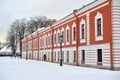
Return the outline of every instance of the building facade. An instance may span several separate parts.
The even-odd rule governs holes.
[[[111,70],[119,69],[120,71],[120,0],[97,0],[77,10],[73,10],[73,12],[60,20],[52,24],[46,28],[41,28],[36,31],[22,40],[22,57],[24,58],[28,57],[31,59],[40,60],[44,60],[44,56],[46,57],[46,61],[55,62],[59,62],[60,60],[60,42],[59,37],[62,33],[63,37],[62,48],[63,59],[63,63],[75,65],[80,66],[85,66],[101,68],[108,69],[113,69]]]

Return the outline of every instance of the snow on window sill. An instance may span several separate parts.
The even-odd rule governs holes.
[[[102,35],[100,36],[96,36],[96,41],[103,40],[103,36]]]
[[[81,43],[87,42],[84,40],[86,39],[81,39],[80,42]]]

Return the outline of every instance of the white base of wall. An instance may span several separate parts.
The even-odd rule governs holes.
[[[111,67],[110,66],[110,44],[108,43],[104,44],[100,44],[94,45],[84,46],[80,46],[79,49],[79,64],[83,64],[81,62],[82,55],[81,57],[82,50],[85,50],[85,64],[90,65],[96,65],[97,67],[97,58],[98,60],[97,55],[97,49],[102,49],[102,67],[105,66]]]

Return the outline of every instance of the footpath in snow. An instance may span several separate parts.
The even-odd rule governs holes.
[[[20,59],[16,58],[17,59],[13,58],[11,60],[11,57],[0,57],[0,80],[120,80],[120,71],[101,70],[101,69],[88,68],[72,66],[67,65],[59,66],[59,64],[52,63],[39,61],[31,60]]]

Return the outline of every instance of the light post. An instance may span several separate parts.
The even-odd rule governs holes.
[[[62,45],[63,39],[63,35],[61,35],[59,36],[60,42],[60,51],[61,55],[60,62],[60,66],[62,66],[62,58],[63,60],[62,55]]]

